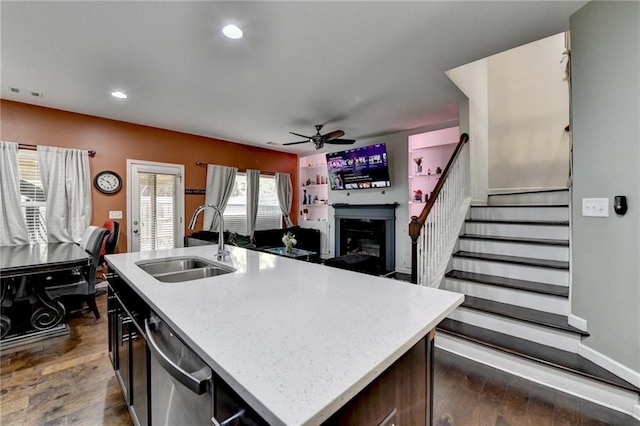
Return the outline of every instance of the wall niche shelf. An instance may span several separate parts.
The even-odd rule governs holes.
[[[459,139],[459,127],[453,127],[409,136],[408,141],[408,188],[409,221],[412,216],[419,216],[427,202],[424,199],[425,195],[429,197],[443,174],[434,172],[439,168],[444,169],[454,151]],[[414,200],[415,192],[419,189],[422,193],[423,201]],[[417,159],[421,159],[421,171],[418,171]]]
[[[299,157],[299,173],[298,198],[299,202],[297,207],[298,211],[298,225],[305,228],[319,229],[321,236],[321,249],[320,256],[325,259],[333,256],[329,237],[331,229],[331,225],[328,221],[329,215],[328,192],[328,174],[325,153]],[[302,203],[305,195],[307,196],[306,203]]]

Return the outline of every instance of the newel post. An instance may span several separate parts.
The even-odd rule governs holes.
[[[411,221],[409,225],[409,235],[411,238],[411,283],[417,284],[417,270],[418,266],[417,264],[418,260],[417,249],[418,239],[420,235],[420,231],[421,227],[418,221],[418,216],[412,216]]]

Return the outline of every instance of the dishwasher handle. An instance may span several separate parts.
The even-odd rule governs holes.
[[[165,354],[154,340],[152,331],[156,325],[148,320],[150,319],[145,319],[145,329],[150,350],[161,366],[174,378],[188,389],[198,395],[201,395],[207,392],[207,383],[212,379],[212,371],[206,364],[203,368],[191,373],[186,371],[179,366]]]

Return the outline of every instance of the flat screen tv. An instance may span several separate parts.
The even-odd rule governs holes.
[[[330,186],[332,190],[347,190],[391,187],[388,168],[386,145],[382,143],[373,145],[336,152],[326,154],[329,182]]]

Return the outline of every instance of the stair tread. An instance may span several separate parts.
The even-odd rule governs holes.
[[[481,274],[463,271],[454,270],[446,274],[446,277],[456,279],[516,289],[545,294],[564,297],[568,297],[569,293],[569,288],[565,286],[529,281],[491,275]]]
[[[535,189],[523,191],[515,191],[509,192],[491,193],[487,195],[490,197],[494,196],[509,195],[520,195],[537,194],[541,193],[564,192],[568,192],[570,188],[555,188],[551,189]]]
[[[498,262],[518,264],[528,266],[542,267],[549,268],[567,270],[569,269],[569,262],[545,259],[528,258],[524,257],[473,252],[459,251],[453,254],[454,257],[460,257],[472,259],[483,260]]]
[[[569,207],[568,203],[559,203],[537,204],[516,204],[513,203],[509,204],[504,204],[482,205],[472,205],[471,208],[501,208],[505,207],[510,208],[514,207],[535,208],[540,207],[544,208],[549,207]]]
[[[584,376],[634,392],[640,392],[640,388],[622,379],[596,364],[577,354],[501,333],[451,319],[445,319],[436,327],[439,331],[519,356]]]
[[[523,225],[546,226],[569,226],[569,221],[555,221],[533,220],[507,220],[485,219],[468,219],[464,222],[471,223],[491,223],[508,224]]]
[[[486,235],[468,234],[464,234],[460,236],[460,239],[471,239],[493,241],[508,242],[521,243],[543,245],[565,246],[569,246],[569,241],[560,239],[544,239],[536,238],[514,237],[507,237]]]
[[[463,307],[486,312],[535,324],[571,332],[587,336],[590,334],[568,324],[568,317],[561,315],[523,307],[465,295],[465,299],[462,305]]]

